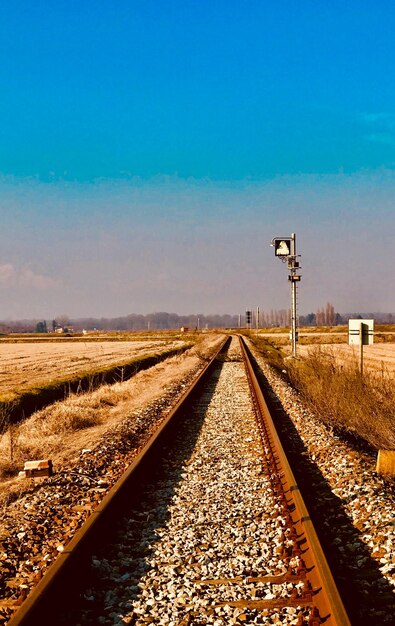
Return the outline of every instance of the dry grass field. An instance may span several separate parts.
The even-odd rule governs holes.
[[[333,327],[301,327],[298,332],[299,338],[297,349],[298,355],[305,356],[317,346],[330,353],[331,357],[335,359],[337,365],[342,366],[346,364],[351,365],[358,362],[359,356],[358,347],[348,346],[348,326],[337,326]],[[375,372],[385,371],[391,374],[395,371],[395,325],[376,325],[373,345],[364,347],[364,364],[366,369]],[[289,329],[269,329],[265,332],[260,331],[259,336],[263,339],[268,338],[273,346],[280,348],[284,354],[290,355],[291,351]]]
[[[363,354],[364,364],[364,369],[374,372],[382,372],[395,373],[395,343],[379,343],[368,346],[364,346]],[[339,366],[346,364],[358,363],[359,355],[359,348],[342,343],[343,344],[321,344],[321,349],[329,353],[333,356],[335,363]],[[309,353],[316,346],[308,345],[299,345],[298,352],[302,357]]]
[[[114,365],[121,365],[130,361],[135,358],[154,353],[158,353],[166,349],[182,347],[186,341],[168,337],[164,339],[133,341],[58,342],[0,343],[0,400],[10,402],[28,389],[44,386],[49,383],[61,380],[66,380],[87,372],[93,372]]]
[[[299,345],[344,343],[348,345],[348,326],[320,326],[318,327],[301,327],[298,329]],[[268,328],[259,330],[259,336],[263,338],[272,338],[278,346],[285,346],[289,344],[289,340],[290,328]],[[395,343],[395,325],[385,324],[387,325],[375,325],[375,343]],[[256,335],[256,330],[251,332]]]

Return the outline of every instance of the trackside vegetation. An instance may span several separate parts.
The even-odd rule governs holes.
[[[252,343],[258,351],[272,367],[274,367],[278,372],[282,372],[284,369],[284,360],[286,356],[286,352],[278,344],[277,338],[273,340],[248,332],[243,332],[239,333],[249,338]]]
[[[287,361],[287,369],[291,382],[299,391],[305,400],[315,412],[327,425],[345,431],[365,440],[375,449],[395,450],[395,389],[392,377],[385,369],[378,371],[365,371],[362,377],[357,361],[338,366],[332,353],[317,346],[301,359]]]
[[[374,449],[395,450],[395,386],[391,374],[384,368],[374,371],[366,370],[362,377],[356,360],[339,365],[329,347],[313,346],[305,355],[295,359],[287,358],[282,346],[277,344],[277,340],[255,336],[251,334],[249,338],[268,363],[279,371],[286,371],[290,382],[299,392],[306,403],[322,421],[332,428],[366,442]]]

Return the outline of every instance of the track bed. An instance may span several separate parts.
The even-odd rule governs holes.
[[[280,618],[290,624],[299,624],[299,614],[309,615],[311,602],[305,608],[287,605],[292,594],[303,588],[303,582],[286,580],[291,559],[280,558],[287,535],[286,523],[270,484],[270,480],[262,465],[262,448],[240,352],[231,350],[229,354],[238,361],[227,361],[215,372],[200,401],[192,408],[171,449],[164,458],[153,480],[147,485],[145,498],[119,530],[118,540],[108,552],[93,560],[96,585],[85,590],[82,614],[73,623],[129,623],[138,626],[149,623],[162,624],[213,624],[248,623],[274,623]],[[274,598],[282,598],[285,606],[281,608],[270,608]]]
[[[346,626],[349,622],[301,498],[272,426],[265,423],[265,405],[244,349],[236,338],[232,338],[230,347],[213,362],[198,396],[186,406],[181,404],[135,465],[134,483],[132,467],[111,502],[111,497],[84,534],[75,540],[75,549],[66,549],[63,571],[59,564],[44,593],[49,603],[42,602],[41,592],[35,593],[40,610],[19,620],[17,613],[11,623],[104,624],[131,624],[138,626],[149,623],[167,626],[203,626],[207,624],[283,624],[316,626],[324,619],[328,626]],[[119,517],[117,533],[110,531],[113,520]],[[66,603],[60,593],[71,585]]]
[[[96,532],[77,537],[65,551],[65,566],[42,581],[32,596],[29,609],[19,611],[11,621],[12,626],[22,624],[128,624],[139,626],[149,623],[167,626],[195,626],[235,624],[286,624],[299,626],[338,625],[346,626],[350,623],[310,518],[275,430],[246,352],[233,337],[229,348],[217,357],[201,379],[199,394],[178,405],[150,444],[133,463],[115,497],[116,506],[100,505],[96,512]],[[345,590],[347,605],[352,606],[354,592],[351,585]],[[317,494],[309,493],[309,501],[322,498],[321,486]],[[82,546],[80,553],[72,548]]]

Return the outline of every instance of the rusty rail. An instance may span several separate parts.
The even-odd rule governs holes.
[[[252,395],[255,412],[263,444],[267,451],[267,463],[270,471],[272,486],[282,505],[283,512],[287,525],[291,530],[293,541],[293,548],[290,557],[299,557],[301,565],[298,569],[298,576],[303,583],[303,590],[300,596],[294,598],[296,604],[307,606],[311,607],[309,626],[318,626],[325,623],[326,626],[350,626],[350,622],[312,522],[277,433],[275,426],[254,371],[244,339],[239,337],[246,371]],[[294,574],[289,572],[290,581]]]

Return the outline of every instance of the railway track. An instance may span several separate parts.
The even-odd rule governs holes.
[[[166,626],[202,626],[208,624],[277,624],[346,626],[350,623],[301,495],[281,446],[251,365],[247,351],[240,339],[232,338],[231,343],[209,364],[192,391],[180,402],[121,479],[96,510],[11,620],[10,626],[44,624],[162,624]]]

